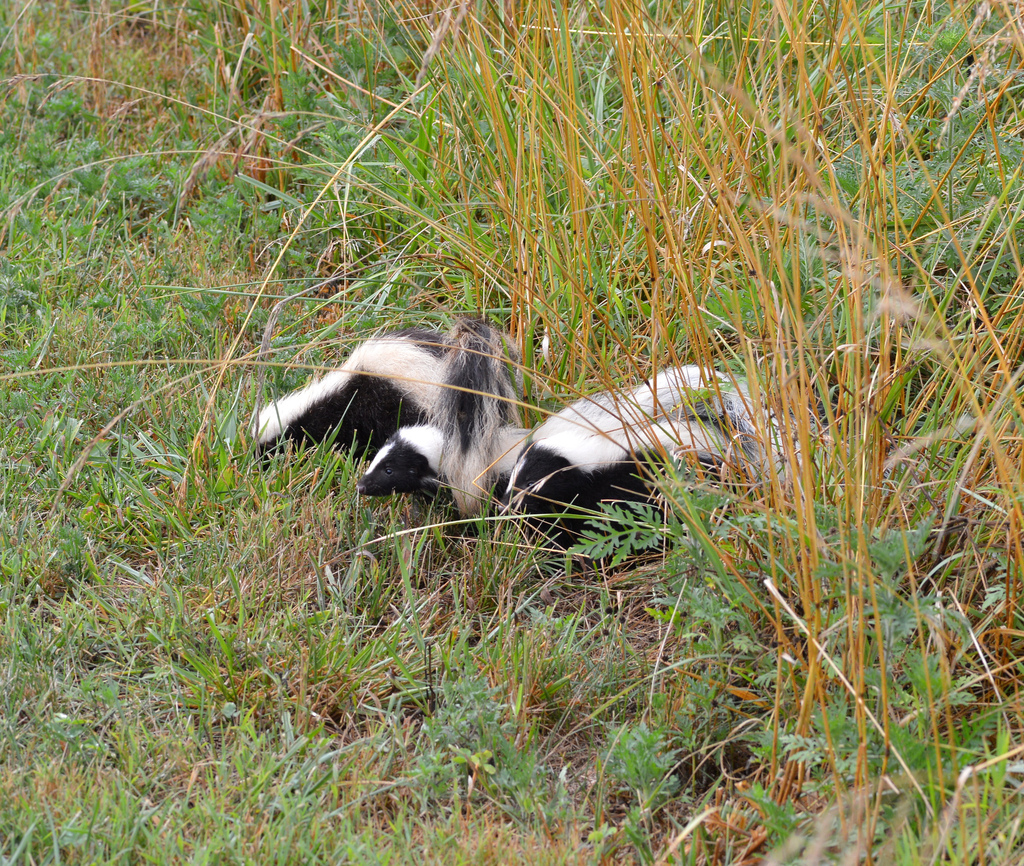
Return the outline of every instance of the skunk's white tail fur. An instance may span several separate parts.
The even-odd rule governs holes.
[[[507,428],[518,429],[520,422],[521,379],[519,373],[519,358],[506,335],[482,320],[466,318],[458,321],[449,336],[450,347],[445,357],[441,396],[433,408],[430,423],[442,430],[444,443],[439,474],[451,488],[458,509],[464,517],[478,513],[501,473],[499,464],[510,449],[512,435]]]

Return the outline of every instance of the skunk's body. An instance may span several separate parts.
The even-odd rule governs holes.
[[[352,447],[359,453],[376,450],[402,425],[423,423],[429,419],[440,398],[450,344],[441,332],[423,328],[411,328],[372,339],[360,345],[340,368],[265,407],[254,424],[258,450],[267,452],[287,441],[318,443],[332,436],[336,448]]]
[[[319,442],[333,435],[336,446],[375,451],[387,442],[387,461],[373,463],[357,488],[368,496],[399,492],[435,492],[442,481],[451,488],[461,514],[474,515],[498,480],[498,465],[511,447],[509,430],[518,430],[521,384],[518,373],[518,358],[504,333],[480,319],[465,318],[458,320],[447,335],[427,329],[412,329],[385,335],[361,345],[340,369],[263,409],[256,423],[259,450],[266,451],[288,439]],[[395,435],[409,426],[421,432],[402,437]],[[506,458],[505,474],[511,471],[511,462]]]
[[[369,496],[384,496],[394,494],[422,493],[433,497],[442,485],[455,489],[453,480],[446,473],[445,434],[439,427],[424,425],[403,428],[397,431],[380,450],[367,471],[357,483],[358,493]],[[472,487],[462,493],[470,494],[475,507],[472,513],[480,509],[475,503],[505,489],[529,432],[525,429],[506,426],[498,429],[490,439],[493,458],[478,478],[470,479]]]
[[[728,391],[725,378],[696,367],[680,367],[667,370],[629,394],[606,392],[577,402],[551,417],[536,429],[512,471],[506,493],[510,509],[534,516],[531,522],[545,531],[556,530],[555,540],[567,548],[603,502],[650,500],[649,470],[652,464],[690,453],[707,469],[719,472],[733,470],[747,477],[758,477],[766,470],[767,456],[750,415],[749,398],[744,391]],[[554,521],[536,515],[560,515]]]
[[[450,473],[456,485],[475,478],[489,466],[495,429],[518,422],[518,394],[516,369],[505,335],[480,319],[459,319],[449,334],[418,327],[383,335],[359,346],[339,369],[262,409],[255,425],[258,449],[264,453],[289,440],[317,443],[331,437],[338,448],[354,447],[359,453],[373,453],[401,427],[428,424],[441,428],[453,466],[462,467]]]

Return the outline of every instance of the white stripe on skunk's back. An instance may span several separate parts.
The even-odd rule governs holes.
[[[383,337],[363,343],[353,352],[348,361],[342,368],[355,372],[362,372],[392,379],[402,384],[403,388],[415,402],[425,406],[432,405],[439,399],[445,372],[444,356],[434,351],[430,351],[419,342],[415,342],[407,338],[393,338]],[[438,338],[439,344],[444,338],[439,334]]]
[[[673,418],[673,411],[692,392],[728,385],[725,376],[694,366],[682,366],[664,370],[631,392],[606,391],[580,400],[551,416],[534,431],[534,441],[558,436],[560,442],[567,444],[575,437],[580,448],[594,447],[597,439],[609,440],[619,447],[629,450],[665,444],[667,432],[664,428],[652,430],[658,422]],[[579,462],[601,462],[601,458],[592,459]],[[610,450],[602,456],[612,459]],[[650,436],[645,435],[644,430],[651,430]]]

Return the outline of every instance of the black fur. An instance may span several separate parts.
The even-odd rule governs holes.
[[[328,440],[338,449],[353,449],[358,456],[372,456],[401,426],[424,423],[434,408],[415,393],[411,382],[389,377],[359,353],[372,344],[398,344],[403,350],[414,349],[407,376],[411,380],[418,376],[426,383],[438,377],[442,361],[450,349],[450,340],[440,332],[423,327],[412,327],[382,335],[360,346],[335,374],[348,374],[334,390],[323,394],[303,409],[298,417],[288,418],[287,425],[276,437],[262,442],[257,428],[257,453],[265,456],[280,450],[289,441],[299,444],[315,445]],[[274,418],[275,408],[318,386],[318,381],[286,396],[263,409],[257,427]],[[292,414],[287,408],[282,415]]]
[[[260,453],[272,452],[278,449],[288,440],[301,444],[313,445],[330,439],[335,448],[353,450],[357,456],[371,456],[402,426],[426,422],[429,409],[415,404],[402,389],[391,380],[371,375],[353,375],[343,388],[328,395],[310,406],[305,414],[285,430],[283,436],[277,440],[260,446]]]
[[[573,545],[581,532],[601,510],[602,503],[621,502],[650,502],[652,497],[651,488],[644,478],[645,462],[641,456],[603,464],[589,470],[573,464],[540,441],[534,443],[524,451],[517,476],[515,510],[524,512],[528,523],[564,549]]]

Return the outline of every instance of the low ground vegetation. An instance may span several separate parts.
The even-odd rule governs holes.
[[[6,862],[286,862],[1017,863],[1023,855],[1021,679],[1023,337],[1022,18],[1013,4],[861,6],[814,4],[417,4],[36,2],[0,8],[0,739],[0,856]],[[357,499],[358,463],[325,447],[262,465],[250,455],[249,419],[259,401],[302,384],[373,332],[413,324],[447,325],[457,313],[485,314],[509,329],[522,351],[531,424],[581,393],[636,382],[665,363],[703,363],[751,382],[757,417],[786,417],[788,465],[757,488],[715,486],[684,465],[662,483],[669,520],[640,509],[618,512],[615,530],[583,541],[597,561],[546,552],[502,515],[461,523],[443,503]]]

